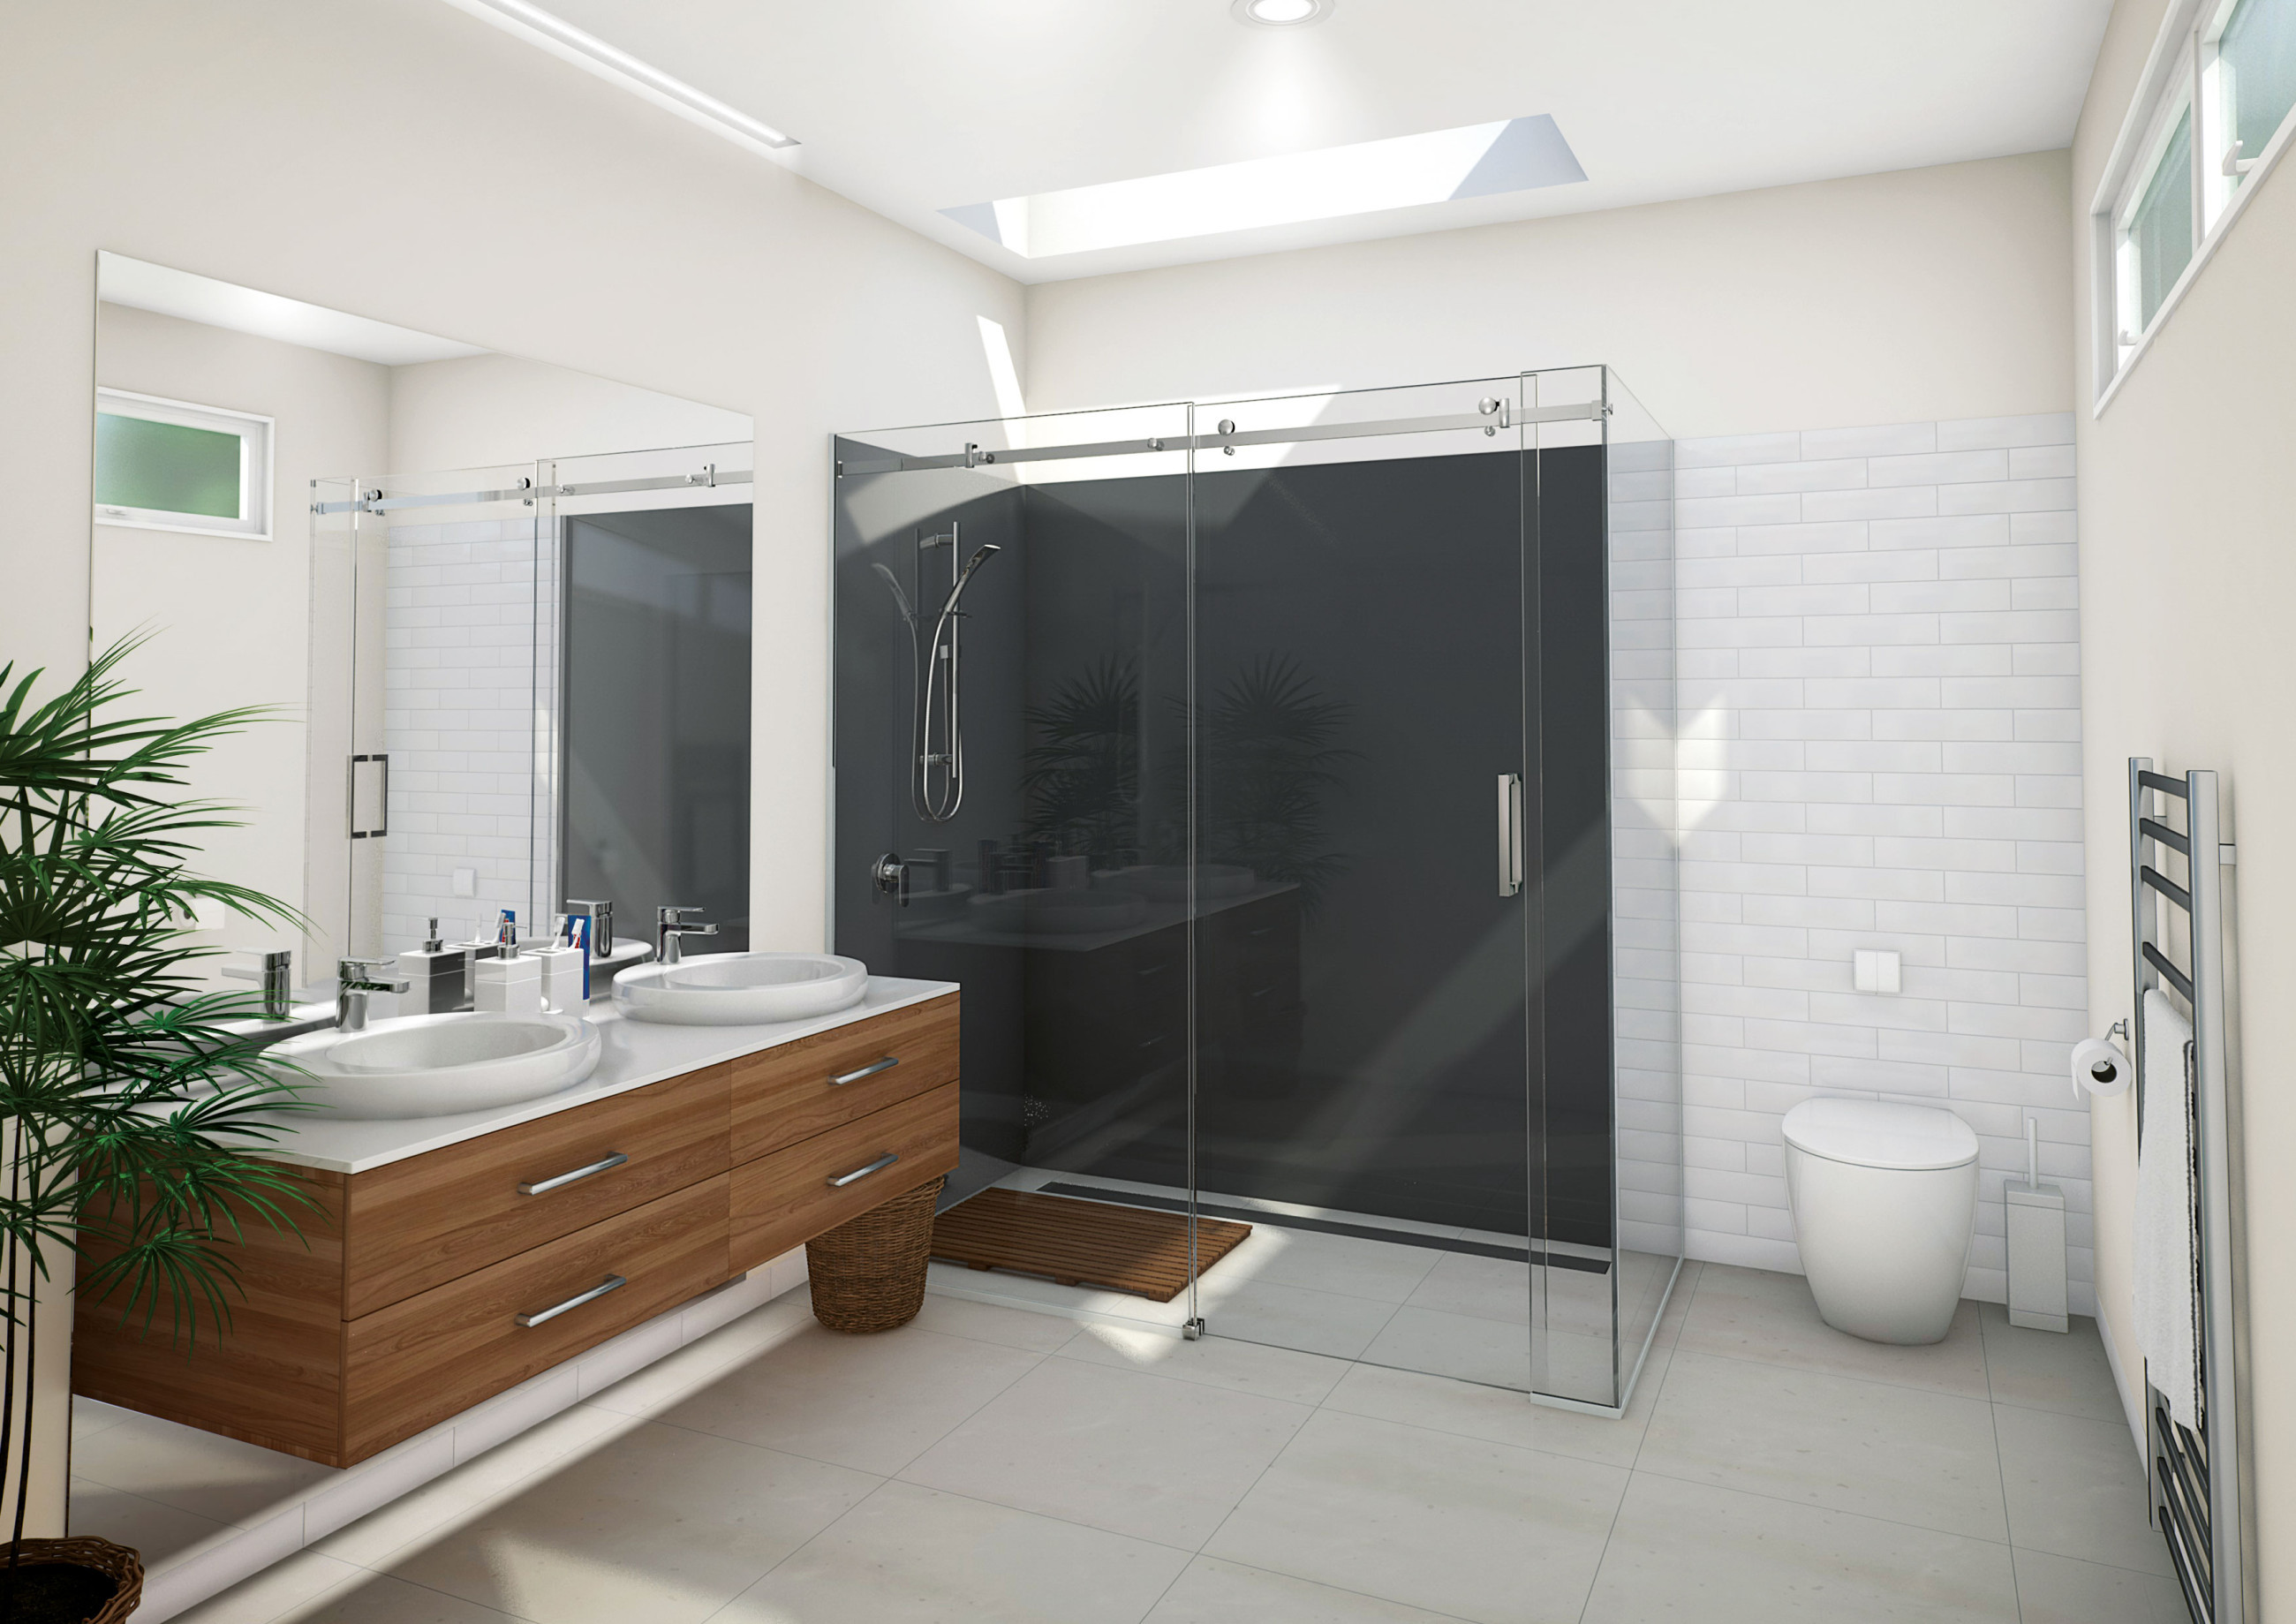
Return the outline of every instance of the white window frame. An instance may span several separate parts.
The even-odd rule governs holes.
[[[2169,318],[2265,177],[2296,138],[2296,108],[2287,114],[2262,152],[2234,157],[2224,125],[2225,100],[2218,44],[2239,0],[2178,0],[2169,8],[2092,202],[2092,307],[2095,322],[2096,395],[2092,414],[2101,415],[2120,385]],[[2127,226],[2153,178],[2177,122],[2188,108],[2194,114],[2191,151],[2194,242],[2193,256],[2149,323],[2139,331],[2135,257],[2127,242]]]
[[[94,505],[94,521],[102,525],[266,541],[271,540],[273,417],[102,387],[97,389],[97,414],[121,416],[234,435],[241,445],[239,519],[100,504]]]

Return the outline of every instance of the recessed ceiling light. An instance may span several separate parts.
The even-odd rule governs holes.
[[[1257,26],[1272,27],[1291,27],[1308,24],[1322,21],[1332,12],[1335,0],[1234,0],[1232,13],[1239,21]]]

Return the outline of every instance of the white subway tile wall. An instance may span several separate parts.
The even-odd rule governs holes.
[[[390,530],[387,581],[384,736],[392,764],[390,813],[392,838],[385,843],[381,936],[386,951],[417,946],[431,916],[451,939],[463,939],[475,923],[487,931],[500,907],[518,910],[522,933],[547,929],[542,877],[551,873],[551,776],[554,772],[554,681],[537,682],[537,672],[554,672],[557,612],[554,566],[537,559],[537,524],[528,519],[397,524]],[[476,897],[456,897],[452,876],[457,867],[476,870]]]
[[[2070,1046],[2086,1034],[2078,601],[2070,414],[1683,440],[1677,443],[1677,670],[1680,738],[1685,1192],[1690,1256],[1799,1272],[1784,1177],[1781,1117],[1815,1094],[1857,1095],[1950,1108],[1980,1135],[1982,1177],[1968,1295],[2005,1298],[2003,1182],[2023,1174],[2025,1118],[2038,1122],[2043,1177],[2066,1191],[2072,1308],[2095,1313],[2088,1119],[2066,1082]],[[1900,995],[1856,993],[1852,956],[1862,947],[1902,955]]]

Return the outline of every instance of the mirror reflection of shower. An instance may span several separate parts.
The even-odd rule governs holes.
[[[979,570],[1000,548],[993,543],[978,547],[955,575],[950,592],[918,654],[914,715],[911,783],[913,805],[919,818],[931,823],[948,823],[958,814],[964,796],[964,759],[962,709],[961,628],[964,614],[959,606],[966,587]],[[920,553],[947,545],[954,560],[959,543],[959,526],[953,521],[947,533],[919,538]],[[918,624],[916,614],[889,572],[885,572],[914,636]]]

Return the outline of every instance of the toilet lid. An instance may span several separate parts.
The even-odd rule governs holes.
[[[1977,1158],[1980,1142],[1969,1126],[1953,1112],[1939,1109],[1862,1099],[1829,1097],[1808,1100],[1787,1111],[1782,1128],[1787,1143],[1810,1154],[1849,1164],[1901,1170],[1939,1169],[1961,1166]]]

